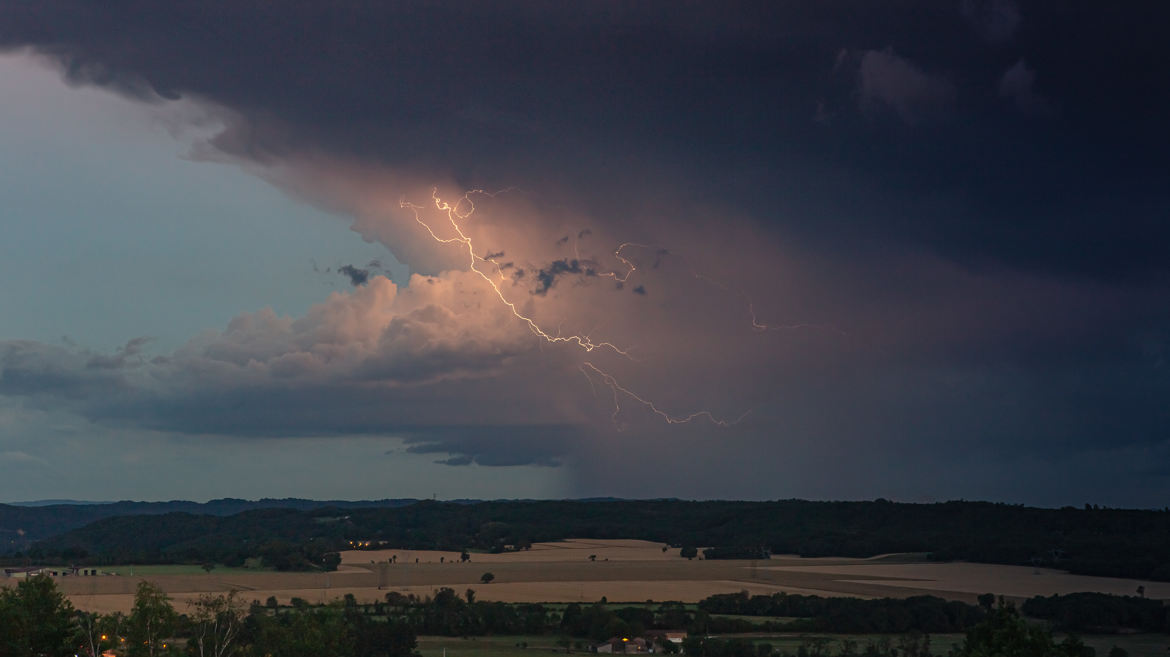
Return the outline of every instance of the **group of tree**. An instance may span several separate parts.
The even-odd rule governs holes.
[[[935,559],[1050,566],[1087,574],[1170,580],[1170,511],[1106,509],[1096,507],[1051,509],[976,502],[909,504],[887,502],[814,502],[795,500],[767,502],[702,502],[656,500],[648,501],[511,501],[460,503],[424,501],[402,506],[378,508],[255,509],[224,517],[185,513],[107,518],[41,542],[22,556],[35,560],[54,558],[97,564],[131,560],[146,563],[222,563],[235,566],[260,555],[278,569],[328,568],[329,556],[356,540],[401,548],[498,551],[563,538],[638,538],[686,547],[681,557],[697,556],[692,546],[712,546],[704,558],[764,558],[769,554],[864,557],[893,552],[923,552]]]
[[[748,639],[711,637],[698,634],[688,636],[683,643],[683,650],[687,656],[703,657],[933,657],[930,635],[918,632],[909,632],[904,634],[871,637],[863,642],[851,639],[821,637],[805,639],[794,653],[776,651],[768,642],[755,642]],[[1073,634],[1058,642],[1049,627],[1026,620],[1013,605],[1001,601],[991,607],[982,619],[968,630],[962,642],[947,653],[947,657],[1094,657],[1096,652]],[[1124,654],[1123,650],[1115,649],[1110,656]]]
[[[417,634],[459,636],[505,635],[509,634],[558,635],[594,642],[617,636],[639,636],[654,630],[682,630],[698,635],[757,632],[918,633],[962,632],[980,622],[988,613],[980,607],[930,596],[895,599],[868,600],[779,594],[775,596],[749,596],[745,593],[713,596],[699,603],[697,608],[676,601],[635,605],[612,605],[604,601],[590,604],[569,603],[559,613],[541,604],[515,604],[477,600],[472,589],[461,596],[450,588],[441,588],[432,596],[421,597],[393,592],[386,594],[386,602],[363,606],[364,612],[377,616],[391,616],[408,625]]]
[[[372,619],[349,603],[276,612],[271,607],[245,603],[237,592],[201,595],[182,613],[176,610],[168,596],[150,581],[138,584],[131,613],[97,614],[74,609],[49,576],[36,576],[20,582],[15,588],[0,589],[0,657],[97,657],[110,650],[121,657],[250,657],[263,655],[269,657],[416,657],[416,637],[407,625],[386,619]]]
[[[641,605],[569,604],[558,610],[544,605],[478,601],[470,588],[461,596],[448,587],[424,598],[392,592],[376,604],[359,604],[352,594],[333,604],[314,606],[299,598],[284,607],[271,597],[266,604],[246,603],[237,592],[201,595],[181,613],[162,590],[148,582],[139,583],[130,613],[97,614],[75,610],[49,577],[37,576],[0,591],[0,657],[97,657],[110,649],[122,657],[300,657],[416,657],[416,636],[555,635],[560,645],[581,647],[613,637],[653,636],[655,630],[686,628],[685,653],[702,657],[770,657],[783,655],[766,642],[714,636],[723,632],[745,632],[743,617],[795,616],[812,626],[784,628],[841,634],[835,641],[811,638],[799,647],[794,657],[931,657],[930,633],[966,631],[964,640],[948,657],[1093,657],[1093,652],[1072,634],[1058,642],[1052,632],[1098,628],[1103,619],[1116,623],[1112,627],[1165,631],[1166,614],[1162,603],[1142,598],[1085,594],[1032,598],[1023,609],[1047,622],[1026,619],[1013,605],[990,595],[981,596],[979,608],[930,597],[878,600],[838,599],[779,594],[774,596],[720,595],[705,599],[696,610],[677,602]],[[659,634],[658,650],[669,653],[677,650]]]
[[[1037,596],[1024,602],[1021,609],[1028,616],[1048,621],[1058,630],[1073,632],[1111,633],[1129,631],[1170,632],[1170,608],[1160,600],[1148,599],[1142,596],[1122,596],[1087,592],[1045,597]]]
[[[747,592],[732,594],[716,594],[700,602],[698,608],[710,614],[768,617],[787,617],[799,620],[750,623],[758,631],[809,631],[843,633],[948,633],[965,631],[984,618],[985,609],[957,601],[950,601],[934,596],[915,596],[904,598],[865,599],[777,593],[770,595],[749,596]],[[711,631],[720,632],[749,631],[742,620],[712,618]],[[726,627],[737,620],[739,624],[732,627]]]

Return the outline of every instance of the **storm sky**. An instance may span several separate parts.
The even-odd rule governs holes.
[[[0,500],[257,497],[675,497],[941,500],[963,498],[1057,505],[1163,506],[1170,489],[1170,78],[1164,33],[1170,14],[1152,4],[965,0],[934,2],[589,3],[27,2],[0,0]]]

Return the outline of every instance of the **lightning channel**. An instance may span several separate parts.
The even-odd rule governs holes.
[[[482,195],[492,198],[509,190],[492,193],[479,189],[466,192],[453,204],[441,199],[436,188],[431,191],[435,209],[444,214],[455,233],[454,237],[441,237],[422,217],[420,213],[425,207],[402,200],[399,206],[411,210],[416,222],[423,227],[435,241],[444,244],[458,244],[465,248],[469,259],[469,268],[489,284],[495,294],[517,319],[521,320],[535,335],[552,344],[563,343],[573,344],[589,352],[599,349],[609,350],[630,359],[630,353],[608,341],[593,342],[588,335],[576,334],[565,336],[558,331],[555,335],[548,332],[530,317],[520,312],[516,304],[508,299],[492,276],[478,266],[479,262],[493,265],[501,280],[505,280],[501,266],[492,259],[490,260],[476,254],[472,239],[465,233],[460,223],[468,219],[475,211],[475,205],[471,198],[472,195]]]
[[[592,386],[593,380],[589,373],[595,374],[613,392],[614,408],[611,419],[616,426],[618,422],[618,417],[622,410],[621,397],[623,395],[633,400],[664,420],[667,424],[685,424],[703,418],[715,425],[726,428],[740,423],[751,411],[746,411],[734,420],[719,419],[711,411],[703,410],[684,415],[674,415],[659,408],[656,404],[625,387],[613,376],[599,368],[591,362],[586,361],[581,364],[581,370]]]

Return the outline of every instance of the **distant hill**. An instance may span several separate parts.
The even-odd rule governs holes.
[[[227,516],[258,509],[284,509],[309,510],[328,507],[339,508],[364,508],[369,507],[392,508],[412,504],[418,500],[411,499],[390,499],[361,501],[315,500],[292,498],[249,500],[230,498],[222,498],[203,503],[188,501],[147,502],[122,501],[114,502],[50,501],[0,504],[0,555],[26,549],[35,542],[111,517],[158,515],[177,512],[196,515]]]
[[[48,499],[46,500],[23,501],[7,503],[12,506],[35,507],[63,505],[93,505],[112,504],[112,501],[93,501],[62,499]]]

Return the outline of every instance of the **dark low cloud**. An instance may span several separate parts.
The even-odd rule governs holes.
[[[863,108],[871,110],[886,108],[897,114],[903,121],[912,124],[949,110],[955,99],[955,87],[950,81],[940,75],[927,73],[914,63],[896,54],[890,49],[872,50],[861,53],[859,70],[859,99]]]
[[[980,37],[994,44],[998,44],[1009,40],[1018,30],[1022,21],[1019,6],[1012,0],[961,0],[960,5],[962,15]]]
[[[550,263],[545,267],[540,269],[535,276],[536,284],[533,294],[540,295],[547,294],[550,289],[554,287],[558,279],[568,275],[581,276],[596,276],[596,271],[577,259],[560,259]]]
[[[348,278],[352,286],[356,287],[367,283],[371,272],[367,269],[363,269],[350,265],[344,265],[338,268],[338,272]]]
[[[437,460],[436,463],[453,466],[476,465],[495,467],[532,465],[550,467],[561,467],[564,458],[576,449],[581,438],[582,427],[562,425],[512,425],[507,426],[444,427],[434,430],[403,434],[408,452],[419,454],[448,454],[447,458]]]
[[[141,356],[144,348],[152,340],[148,337],[142,336],[130,340],[112,355],[94,354],[86,363],[86,367],[93,369],[118,369],[124,367],[128,361]]]
[[[1033,115],[1045,114],[1051,111],[1051,103],[1039,93],[1035,85],[1036,72],[1028,66],[1024,60],[1020,60],[1007,70],[1000,79],[999,89],[1001,95],[1011,100],[1022,112]]]

